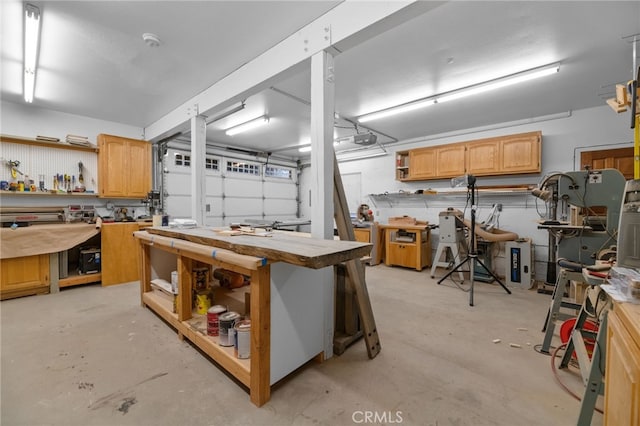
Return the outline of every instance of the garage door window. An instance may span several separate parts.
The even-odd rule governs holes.
[[[265,171],[265,176],[270,177],[283,179],[287,179],[292,180],[292,169],[288,168],[273,166],[266,166]]]
[[[256,164],[252,164],[244,162],[228,161],[227,160],[226,167],[227,172],[240,173],[252,175],[260,175],[260,165]]]

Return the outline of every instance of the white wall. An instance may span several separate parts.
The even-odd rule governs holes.
[[[91,142],[95,143],[98,134],[104,133],[139,139],[143,138],[143,128],[83,116],[64,113],[23,104],[1,101],[0,106],[0,133],[7,135],[34,138],[38,135],[56,137],[63,141],[68,134],[87,136]]]
[[[450,179],[414,182],[402,182],[395,180],[395,151],[532,131],[542,131],[542,174],[517,176],[478,178],[478,185],[537,184],[543,175],[551,171],[568,171],[581,169],[579,164],[580,152],[598,149],[633,146],[633,134],[629,126],[629,114],[615,114],[607,105],[600,107],[575,111],[560,118],[556,116],[532,120],[528,123],[505,123],[491,128],[471,129],[449,134],[404,141],[388,146],[389,156],[339,163],[341,174],[361,173],[362,186],[361,203],[368,203],[374,211],[375,220],[385,224],[390,216],[408,215],[437,224],[439,212],[449,207],[465,209],[465,196],[446,197],[442,196],[426,198],[426,202],[409,202],[391,205],[384,202],[375,203],[368,194],[396,193],[400,191],[414,192],[419,189],[450,189]],[[504,207],[500,217],[500,228],[518,233],[520,237],[530,237],[536,245],[536,279],[544,279],[546,268],[548,237],[547,231],[538,230],[536,221],[539,217],[536,207],[543,213],[544,204],[529,195],[489,197],[480,194],[478,219],[482,220],[488,213],[489,206],[494,203],[502,203]],[[309,218],[309,180],[310,168],[305,168],[301,176],[301,215]],[[437,248],[438,235],[435,229],[432,247]]]
[[[68,133],[87,137],[91,143],[96,144],[97,134],[104,133],[139,139],[143,137],[143,128],[45,109],[28,105],[1,101],[0,106],[0,134],[30,138],[34,138],[38,135],[56,137],[63,141]],[[0,158],[19,160],[32,179],[37,180],[39,172],[47,175],[46,187],[51,188],[51,176],[57,172],[73,175],[78,174],[77,163],[81,160],[85,166],[84,174],[86,181],[87,189],[97,190],[97,155],[91,152],[41,148],[27,145],[7,144],[4,148],[0,144]],[[76,197],[72,198],[55,196],[18,196],[3,193],[2,206],[48,206],[63,207],[70,204],[93,204],[100,215],[111,215],[104,206],[108,200],[89,197]],[[115,206],[133,208],[136,216],[146,213],[146,207],[138,202],[126,200],[114,200]],[[7,180],[8,169],[1,165],[3,171],[2,178]],[[46,157],[46,165],[43,165],[41,157]]]

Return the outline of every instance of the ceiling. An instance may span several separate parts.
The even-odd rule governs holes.
[[[640,1],[503,2],[455,1],[432,4],[428,11],[346,50],[335,55],[335,110],[343,119],[336,119],[336,138],[369,131],[365,127],[352,124],[362,114],[460,88],[538,66],[560,62],[559,74],[499,90],[364,124],[377,134],[379,143],[386,144],[463,129],[525,119],[604,105],[606,99],[614,96],[614,84],[633,78],[633,45],[631,36],[640,34]],[[342,2],[340,1],[77,1],[33,1],[43,10],[42,38],[34,106],[142,127],[146,127]],[[308,63],[295,74],[281,79],[269,88],[245,98],[245,109],[207,126],[208,143],[292,157],[308,155],[298,153],[298,145],[309,144],[310,110],[310,75]],[[2,90],[0,95],[4,101],[22,103],[22,3],[11,0],[2,0]],[[239,135],[226,136],[225,128],[262,114],[270,116],[270,125]],[[157,47],[148,47],[141,37],[144,32],[157,33],[162,43]],[[353,149],[358,146],[343,141],[336,149]]]

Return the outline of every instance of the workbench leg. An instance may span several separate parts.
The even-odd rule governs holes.
[[[270,342],[271,315],[270,310],[271,306],[270,291],[270,265],[266,265],[253,272],[251,276],[250,292],[251,332],[250,387],[250,399],[257,406],[261,406],[270,400]]]
[[[150,246],[141,242],[139,244],[140,274],[140,288],[141,304],[144,308],[143,294],[151,291],[151,287],[150,283],[151,279],[151,267],[150,250]]]
[[[50,293],[59,293],[60,289],[59,288],[59,256],[58,252],[50,253],[49,262],[49,266],[50,288]]]
[[[177,259],[178,281],[178,288],[179,288],[177,297],[178,315],[178,321],[184,321],[189,320],[192,316],[192,267],[193,263],[192,259],[179,255]]]

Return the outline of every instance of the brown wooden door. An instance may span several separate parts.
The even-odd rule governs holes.
[[[634,166],[633,147],[625,148],[611,149],[592,151],[586,151],[581,153],[581,169],[585,169],[585,166],[589,166],[594,169],[614,168],[619,170],[627,180],[633,179],[634,173]]]

